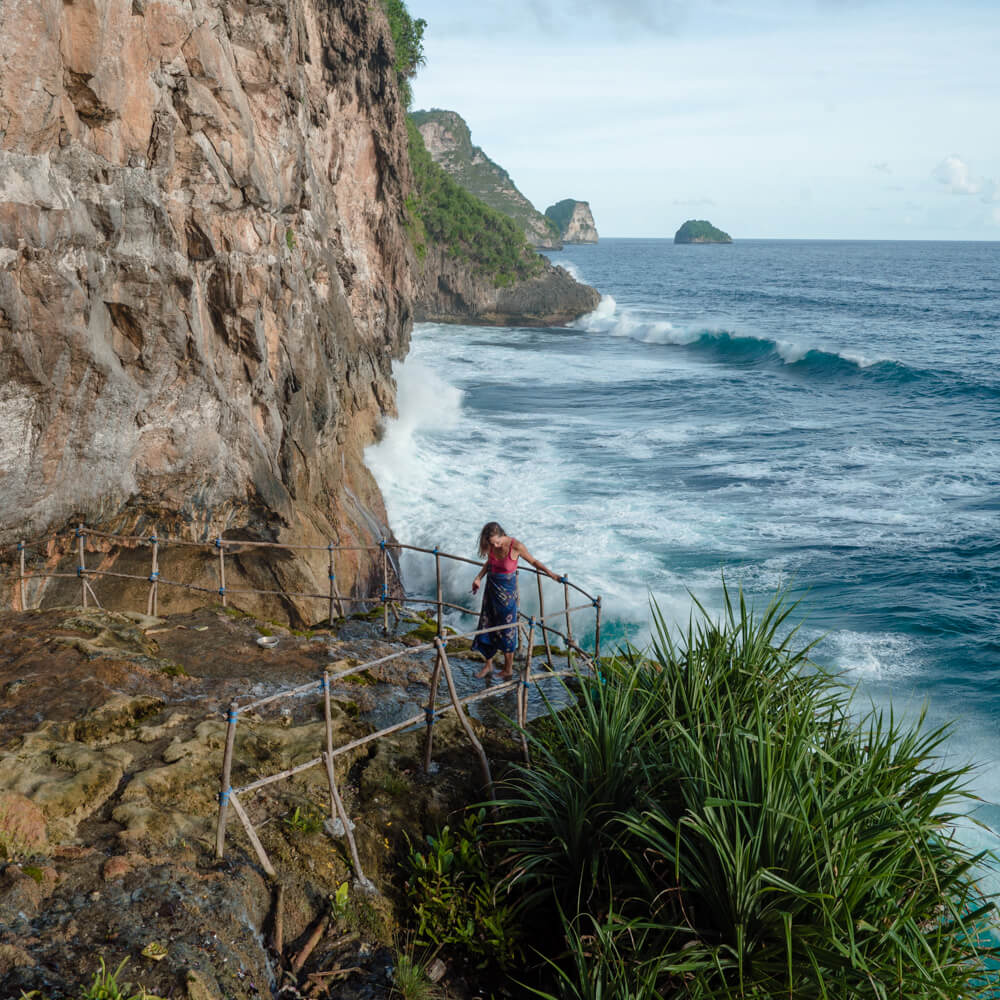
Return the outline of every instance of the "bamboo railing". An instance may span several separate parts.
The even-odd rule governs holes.
[[[530,763],[526,732],[529,687],[544,678],[575,676],[574,654],[593,671],[600,659],[601,600],[562,576],[563,608],[546,616],[540,572],[524,567],[518,569],[537,576],[539,616],[519,614],[518,626],[508,624],[459,633],[447,633],[443,622],[446,610],[474,616],[479,612],[444,599],[442,559],[478,566],[477,560],[384,539],[371,546],[341,546],[332,541],[325,546],[308,546],[218,537],[202,542],[157,536],[118,535],[96,531],[79,523],[72,533],[77,559],[77,574],[32,568],[25,559],[27,550],[68,536],[54,535],[15,545],[17,574],[0,575],[0,584],[13,583],[15,601],[21,611],[27,610],[31,582],[59,578],[80,579],[82,606],[87,607],[90,600],[101,607],[92,583],[104,577],[149,583],[144,612],[156,615],[160,586],[218,595],[224,607],[230,595],[274,595],[322,601],[330,624],[344,615],[345,603],[382,607],[383,631],[388,632],[390,608],[407,604],[435,607],[436,633],[432,642],[398,651],[333,673],[324,670],[318,689],[324,700],[325,740],[311,759],[233,789],[231,782],[239,716],[317,689],[316,682],[281,691],[242,705],[234,701],[226,709],[227,730],[221,771],[215,850],[217,859],[224,856],[228,809],[231,804],[264,871],[274,879],[277,874],[240,797],[323,764],[326,773],[331,821],[341,822],[357,879],[362,888],[373,889],[362,868],[352,829],[337,782],[336,759],[377,740],[425,722],[424,770],[431,771],[434,720],[455,711],[480,767],[484,785],[492,794],[492,776],[488,759],[466,713],[468,705],[512,691],[515,695],[517,721],[525,761]],[[329,694],[332,683],[403,657],[433,650],[436,656],[428,685],[428,702],[421,713],[335,747]],[[239,552],[251,549],[276,549],[291,552],[328,551],[329,589],[324,594],[248,588],[236,589],[226,587],[226,551]],[[524,647],[515,677],[460,698],[448,654],[448,644],[517,626]],[[215,587],[162,579],[160,573],[161,546],[197,546],[218,552]],[[388,550],[409,551],[435,557],[435,598],[408,597],[396,573],[400,594],[390,595]],[[381,592],[378,596],[348,595],[337,592],[335,566],[336,552],[378,552],[381,571]],[[86,538],[90,536],[124,546],[150,545],[151,567],[148,576],[89,568],[86,563]],[[584,650],[574,638],[572,615],[589,610],[594,612],[594,652]],[[533,644],[536,629],[542,633],[548,670],[536,677],[532,673]],[[567,669],[556,671],[552,653],[553,639],[560,640],[566,657]],[[436,697],[442,674],[448,690],[448,703],[439,705]],[[571,591],[586,602],[571,606]],[[565,622],[563,632],[552,623],[559,619]],[[4,558],[0,547],[0,562],[16,560]]]

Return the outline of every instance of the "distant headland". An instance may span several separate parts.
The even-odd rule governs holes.
[[[679,228],[674,237],[674,244],[712,243],[733,243],[732,237],[727,233],[717,228],[705,220],[688,220]]]

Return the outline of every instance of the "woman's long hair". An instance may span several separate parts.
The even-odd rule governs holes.
[[[481,531],[479,537],[478,549],[480,556],[486,556],[490,550],[489,539],[495,535],[505,535],[506,533],[501,525],[497,522],[491,521],[484,526]]]

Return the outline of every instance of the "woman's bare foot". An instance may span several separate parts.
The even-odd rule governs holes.
[[[509,671],[502,671],[499,676],[501,681],[510,681],[513,676],[513,670]]]
[[[483,679],[490,675],[493,669],[492,660],[487,660],[481,670],[476,673],[476,679]]]

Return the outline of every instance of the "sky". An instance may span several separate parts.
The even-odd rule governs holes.
[[[566,197],[589,201],[598,230],[606,237],[670,237],[687,218],[707,219],[737,238],[928,239],[1000,240],[1000,0],[953,0],[949,4],[888,0],[506,0],[502,3],[407,0],[411,15],[427,20],[424,44],[426,63],[413,83],[414,107],[457,110],[469,124],[473,141],[509,172],[519,188],[540,210]]]

